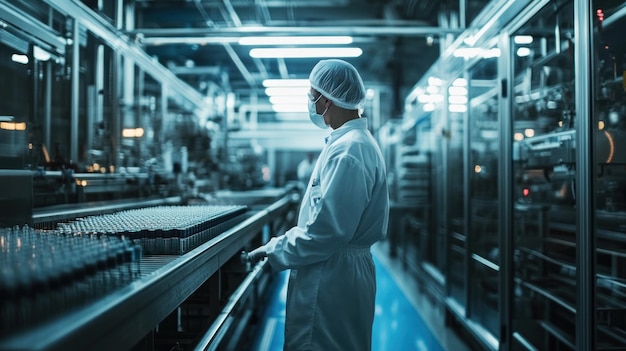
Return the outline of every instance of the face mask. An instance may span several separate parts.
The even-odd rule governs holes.
[[[322,129],[326,129],[329,127],[325,122],[323,116],[324,113],[326,113],[327,109],[321,115],[316,112],[315,104],[321,98],[321,94],[320,96],[317,100],[313,101],[309,98],[308,104],[309,116],[310,119],[313,124]]]

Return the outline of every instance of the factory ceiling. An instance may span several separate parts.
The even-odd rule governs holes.
[[[169,0],[135,0],[135,29],[129,33],[144,49],[186,82],[205,94],[208,87],[217,85],[222,88],[237,93],[240,99],[261,91],[263,80],[267,78],[307,78],[311,69],[320,58],[252,58],[249,53],[253,47],[238,44],[238,38],[249,36],[289,36],[344,35],[353,37],[353,42],[348,46],[362,48],[363,54],[359,57],[347,59],[358,68],[367,84],[388,87],[398,104],[406,93],[422,76],[440,54],[439,40],[448,34],[458,34],[462,25],[458,15],[461,10],[468,14],[478,13],[487,1],[413,0]]]

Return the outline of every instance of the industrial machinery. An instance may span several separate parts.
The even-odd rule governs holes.
[[[292,192],[287,189],[266,189],[257,192],[224,193],[199,203],[182,205],[175,199],[115,203],[107,202],[81,209],[35,211],[32,226],[14,226],[0,229],[0,350],[46,349],[53,350],[81,349],[98,350],[124,349],[137,350],[245,349],[249,339],[244,336],[253,330],[260,301],[272,280],[264,260],[252,267],[241,261],[240,252],[250,250],[293,224],[296,208]]]
[[[413,270],[421,286],[443,305],[452,324],[468,332],[480,350],[622,350],[626,344],[626,292],[624,262],[626,247],[626,161],[624,150],[626,111],[624,107],[626,58],[622,43],[626,11],[623,2],[600,1],[582,2],[558,0],[538,1],[496,1],[452,44],[406,98],[403,125],[411,125],[425,117],[430,128],[420,128],[419,124],[404,133],[407,138],[416,140],[414,154],[429,155],[428,168],[412,185],[417,188],[424,181],[431,194],[426,201],[431,210],[427,220],[413,221],[405,242],[410,243],[409,257],[400,256]]]

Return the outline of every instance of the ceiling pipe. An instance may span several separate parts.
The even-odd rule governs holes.
[[[246,81],[251,87],[255,87],[257,85],[256,81],[248,70],[235,51],[229,43],[223,43],[222,45],[229,55],[231,59],[238,69]],[[231,20],[236,27],[241,27],[242,23],[237,14],[234,8],[229,0],[224,0],[223,2],[229,14]]]
[[[350,4],[350,0],[318,0],[314,1],[306,0],[297,1],[293,0],[265,0],[265,6],[270,7],[325,7],[332,6],[339,7],[346,6]]]
[[[287,66],[284,59],[282,58],[278,58],[276,59],[277,61],[278,67],[280,74],[281,78],[286,79],[290,78],[289,77]]]
[[[245,66],[232,47],[229,42],[221,42],[222,45],[230,57],[233,62],[239,70],[244,78],[251,87],[257,86],[255,80]],[[196,7],[207,24],[209,30],[215,29],[215,24],[210,18],[206,12],[200,0],[194,0]],[[234,9],[232,5],[229,0],[224,0],[223,2],[227,10],[231,20],[236,26],[241,26],[241,22]]]
[[[265,0],[255,0],[255,7],[260,11],[263,18],[262,23],[266,24],[271,22],[271,17],[267,6]]]
[[[222,73],[222,68],[218,66],[197,66],[193,67],[179,66],[171,66],[173,67],[168,67],[171,72],[178,76],[181,75],[208,75],[217,76]]]
[[[253,60],[263,80],[264,79],[265,79],[269,77],[269,76],[268,72],[261,59],[257,58],[253,58]]]
[[[345,25],[339,26],[279,27],[257,26],[210,28],[183,28],[161,29],[137,29],[132,33],[144,35],[143,44],[154,44],[159,38],[203,38],[208,41],[215,40],[223,40],[227,42],[237,39],[243,35],[277,35],[281,34],[290,35],[336,35],[369,36],[385,36],[389,35],[400,36],[427,36],[441,34],[461,34],[462,28],[447,28],[428,26],[413,26],[353,26]],[[224,38],[218,39],[220,35]]]
[[[255,80],[247,69],[230,44],[222,44],[231,58],[243,76],[246,81],[251,87],[255,87],[257,85]]]
[[[203,6],[200,0],[194,0],[194,4],[196,8],[203,18],[208,27],[212,28],[216,28],[216,24],[211,20]]]
[[[326,7],[333,6],[337,7],[346,6],[350,4],[350,0],[318,0],[314,1],[306,0],[265,0],[265,6],[270,7]],[[236,6],[245,6],[250,7],[251,5],[250,0],[235,0],[231,2]],[[135,3],[139,3],[143,6],[149,6],[153,4],[155,0],[134,0]],[[216,6],[215,2],[207,2],[206,5],[209,6]]]
[[[224,0],[223,3],[226,8],[232,22],[235,27],[241,27],[242,23],[235,10],[232,4],[229,0]]]

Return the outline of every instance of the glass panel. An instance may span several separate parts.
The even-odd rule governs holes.
[[[568,350],[574,348],[575,338],[576,277],[575,272],[576,215],[574,194],[575,156],[574,112],[573,1],[552,1],[512,36],[514,79],[513,110],[513,178],[514,216],[513,221],[514,279],[513,331],[518,342],[526,342],[541,350]]]
[[[2,84],[10,89],[3,89],[2,98],[0,98],[0,131],[0,168],[7,169],[23,169],[27,148],[27,127],[33,127],[28,124],[30,115],[31,94],[30,84],[32,77],[29,73],[29,68],[27,50],[28,45],[24,42],[21,51],[0,41],[0,77],[2,77]]]
[[[594,1],[594,38],[593,49],[595,80],[598,84],[594,92],[595,124],[597,129],[593,132],[596,182],[595,188],[596,259],[597,277],[595,290],[597,314],[597,349],[608,348],[622,348],[626,343],[626,242],[624,234],[626,230],[626,145],[626,100],[624,76],[626,72],[626,50],[623,31],[626,24],[622,2],[606,1]],[[623,11],[616,11],[621,7]]]
[[[498,161],[500,141],[498,123],[498,84],[497,58],[488,58],[483,60],[470,70],[468,82],[469,102],[469,139],[470,151],[468,168],[469,184],[469,212],[471,263],[470,299],[471,299],[470,317],[485,327],[496,338],[499,334],[499,320],[498,309],[499,289],[498,282],[499,246],[498,223]]]
[[[404,227],[406,238],[405,248],[415,259],[408,264],[416,265],[432,258],[432,250],[433,242],[429,236],[429,201],[431,188],[429,174],[431,164],[430,157],[430,147],[428,138],[431,128],[431,116],[427,114],[419,117],[413,129],[414,140],[413,145],[407,145],[400,149],[402,154],[401,170],[398,181],[400,189],[399,194],[400,199],[411,206],[404,218]]]
[[[448,221],[450,248],[449,258],[450,262],[449,273],[451,295],[462,307],[466,307],[466,292],[467,284],[465,276],[467,267],[466,260],[466,245],[467,238],[464,226],[464,148],[465,132],[464,120],[466,116],[466,112],[450,108],[448,115],[448,130],[445,134],[447,142],[447,154],[448,206],[449,210]],[[451,85],[448,90],[454,90],[455,86]]]
[[[430,223],[432,223],[428,236],[431,238],[431,243],[433,244],[432,251],[427,255],[426,260],[434,265],[442,274],[446,272],[447,253],[446,252],[446,233],[444,229],[446,225],[445,221],[447,220],[443,189],[445,188],[444,179],[445,169],[442,142],[436,133],[431,131],[427,138],[431,146],[432,152],[430,157],[431,161],[431,171],[430,175],[431,193],[430,203],[433,210],[430,214]],[[431,115],[431,130],[441,130],[441,106]]]

